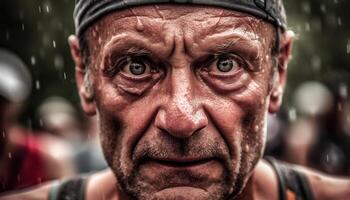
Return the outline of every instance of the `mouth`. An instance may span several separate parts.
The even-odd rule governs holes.
[[[192,168],[201,166],[205,165],[214,161],[216,161],[216,159],[212,158],[202,158],[184,159],[161,159],[152,158],[148,159],[148,162],[152,163],[166,167],[171,168]]]

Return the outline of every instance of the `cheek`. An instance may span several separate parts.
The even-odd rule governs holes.
[[[152,97],[147,97],[137,98],[121,91],[109,84],[99,84],[102,86],[96,92],[96,96],[100,98],[96,100],[100,118],[101,130],[101,140],[106,153],[106,157],[109,163],[116,162],[117,159],[122,170],[127,173],[132,169],[132,157],[134,149],[139,140],[148,129],[152,121],[157,110],[157,106],[159,103],[159,98],[155,99],[149,99]]]

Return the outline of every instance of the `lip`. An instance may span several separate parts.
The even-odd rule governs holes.
[[[166,167],[171,168],[190,168],[199,167],[210,163],[214,161],[216,161],[216,159],[212,158],[207,158],[189,159],[184,158],[178,159],[163,159],[151,158],[147,160],[147,162]]]

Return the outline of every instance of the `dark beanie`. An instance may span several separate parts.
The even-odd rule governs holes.
[[[79,37],[90,26],[99,19],[109,13],[126,8],[144,5],[168,3],[179,4],[189,4],[206,5],[225,8],[243,12],[250,14],[263,19],[271,23],[277,27],[280,27],[282,31],[286,30],[286,16],[282,0],[76,0],[75,5],[74,18],[76,33]]]

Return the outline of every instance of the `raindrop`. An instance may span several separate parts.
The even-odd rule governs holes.
[[[32,66],[36,65],[36,60],[35,56],[31,56],[31,64]]]
[[[327,10],[325,4],[321,4],[320,9],[323,13],[326,13]]]
[[[10,39],[10,35],[9,31],[6,31],[6,40],[8,41]]]
[[[4,138],[6,138],[6,135],[4,130],[3,129],[2,136]]]
[[[308,23],[305,23],[305,29],[308,33],[309,32],[311,28],[310,27],[310,23],[306,22]]]
[[[65,72],[63,74],[64,79],[66,80],[67,78],[67,76]]]
[[[340,103],[337,104],[338,111],[341,111],[343,108],[342,104]]]
[[[329,155],[327,153],[326,158],[326,163],[329,163]]]
[[[311,8],[309,2],[303,2],[301,6],[302,6],[302,11],[307,14],[310,14],[311,12]]]
[[[54,39],[52,42],[54,48],[56,48],[56,41]]]
[[[257,132],[258,132],[260,128],[259,125],[257,125],[254,127],[254,131]]]
[[[346,83],[345,85],[344,83],[340,85],[339,90],[340,96],[345,99],[346,97],[347,99],[348,93]]]
[[[42,127],[44,126],[43,120],[40,118],[39,121],[39,126]]]
[[[8,158],[11,159],[12,157],[12,155],[10,151],[8,154]]]
[[[322,62],[321,58],[317,55],[314,55],[311,60],[311,62],[313,69],[318,70],[320,70]]]
[[[347,44],[347,54],[350,54],[350,39]]]
[[[250,148],[248,144],[246,144],[244,148],[245,152],[249,152]]]
[[[295,120],[296,122],[297,116],[296,109],[295,108],[291,108],[291,110],[290,108],[288,113],[290,121],[294,122]]]
[[[23,23],[22,22],[21,29],[22,27],[22,31],[26,30],[25,29],[25,27]]]
[[[342,26],[342,20],[339,16],[337,19],[337,21],[339,26]]]
[[[38,80],[36,80],[35,85],[36,85],[36,89],[39,90],[40,90],[40,81]]]
[[[64,66],[64,61],[63,57],[59,55],[55,55],[54,60],[54,65],[55,69],[60,70],[62,70]]]
[[[38,6],[38,10],[40,14],[42,11],[41,6]]]
[[[46,12],[49,13],[50,13],[50,8],[47,4],[46,8]]]

